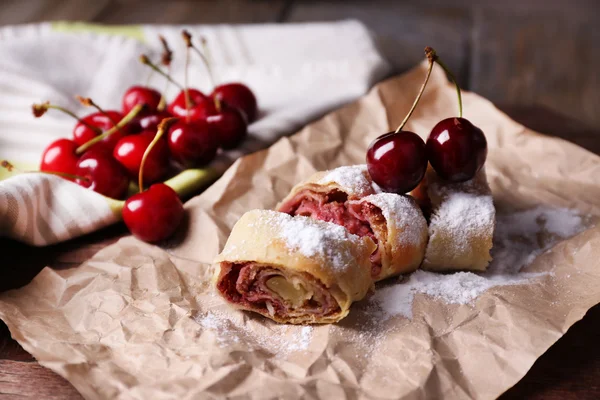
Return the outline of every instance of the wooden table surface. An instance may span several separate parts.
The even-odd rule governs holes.
[[[600,304],[590,310],[586,316],[572,327],[549,351],[539,358],[527,375],[514,387],[502,396],[503,399],[600,399]],[[0,239],[0,252],[3,256],[3,266],[0,270],[0,292],[27,284],[45,265],[55,268],[74,268],[102,248],[127,233],[121,224],[76,240],[46,248],[32,248],[10,240]],[[81,397],[76,390],[64,379],[40,365],[12,339],[6,326],[0,321],[0,399],[34,398],[49,399],[76,399]],[[600,132],[594,131],[574,121],[543,108],[502,107],[500,107],[516,120],[538,131],[564,138],[600,155]]]

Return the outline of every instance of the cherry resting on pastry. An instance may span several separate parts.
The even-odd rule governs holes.
[[[241,83],[228,83],[216,87],[211,94],[211,98],[216,98],[219,102],[224,103],[230,106],[238,108],[243,111],[246,115],[249,124],[256,119],[258,113],[258,109],[256,97],[250,89],[245,85]]]
[[[369,146],[366,159],[368,171],[374,182],[386,191],[401,194],[408,192],[418,186],[425,174],[427,166],[427,159],[425,143],[416,133],[408,131],[402,131],[402,129],[414,111],[424,91],[430,76],[434,64],[433,60],[426,51],[429,63],[426,77],[414,102],[404,119],[395,131],[383,135],[375,139]]]
[[[76,179],[76,183],[82,186],[93,190],[108,197],[116,199],[122,199],[126,194],[129,184],[129,180],[123,167],[108,153],[101,149],[93,149],[84,153],[78,161],[75,171],[75,175],[83,178]]]
[[[145,104],[145,114],[156,113],[162,97],[158,91],[150,87],[138,86],[132,86],[124,94],[122,102],[122,110],[125,115],[135,106],[139,104]]]
[[[432,130],[426,144],[426,148],[429,161],[437,174],[446,180],[453,182],[465,181],[473,178],[482,167],[486,159],[487,153],[487,142],[483,131],[466,119],[458,117],[443,119]]]
[[[427,161],[424,142],[417,134],[407,131],[387,133],[374,140],[369,147],[367,153],[367,167],[373,181],[386,191],[401,194],[408,192],[416,187],[422,181],[427,165]]]
[[[123,219],[131,233],[139,239],[149,242],[156,242],[167,239],[176,231],[184,216],[184,208],[176,192],[168,186],[162,183],[153,184],[146,192],[143,187],[145,163],[154,146],[158,143],[171,124],[175,122],[175,119],[165,119],[159,126],[158,131],[152,142],[146,150],[142,159],[138,183],[140,188],[140,192],[126,200],[122,213]]]
[[[458,182],[472,179],[484,164],[487,156],[487,142],[483,131],[462,116],[462,100],[460,88],[455,78],[449,69],[439,58],[433,49],[428,47],[425,52],[444,69],[455,85],[457,93],[459,110],[459,116],[442,120],[433,128],[427,140],[426,149],[429,161],[438,175],[447,181]]]

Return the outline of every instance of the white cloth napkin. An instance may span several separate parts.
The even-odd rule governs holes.
[[[41,119],[33,119],[30,104],[47,100],[68,107],[81,115],[93,111],[80,106],[74,98],[76,94],[92,98],[105,108],[120,108],[122,94],[131,84],[145,84],[150,70],[138,62],[139,54],[146,53],[157,61],[161,50],[158,34],[164,35],[174,51],[173,77],[182,82],[185,48],[180,31],[186,27],[196,39],[201,35],[207,38],[217,82],[240,81],[251,87],[257,96],[262,117],[250,126],[250,138],[238,149],[221,154],[208,168],[221,174],[237,157],[265,147],[326,112],[363,94],[390,71],[389,65],[379,54],[367,29],[356,20],[335,23],[193,26],[133,26],[136,38],[85,31],[66,32],[49,23],[0,28],[0,158],[29,164],[37,168],[42,151],[49,142],[61,137],[70,137],[74,121],[67,116],[51,110]],[[37,246],[47,245],[76,237],[116,222],[120,217],[120,205],[66,180],[42,174],[19,174],[0,182],[0,234]],[[210,82],[201,61],[193,55],[188,79],[191,86],[210,92]],[[150,83],[161,91],[164,86],[164,80],[155,73]],[[176,94],[178,88],[170,87],[168,98]]]

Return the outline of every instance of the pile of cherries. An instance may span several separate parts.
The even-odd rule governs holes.
[[[366,157],[368,170],[374,182],[386,191],[403,194],[415,189],[423,179],[429,162],[438,175],[443,179],[450,182],[462,182],[473,178],[482,167],[487,157],[487,142],[482,130],[474,125],[462,116],[462,101],[460,89],[453,75],[431,47],[427,47],[425,51],[429,64],[427,75],[411,109],[396,131],[387,133],[375,139],[369,146]],[[459,116],[445,119],[435,125],[425,143],[415,132],[401,131],[416,107],[428,82],[433,66],[436,62],[444,69],[456,86],[459,108]]]
[[[174,190],[161,182],[179,170],[205,165],[214,159],[219,149],[230,149],[235,147],[246,137],[248,124],[256,119],[258,113],[257,102],[253,92],[242,83],[230,83],[216,86],[209,96],[196,89],[187,87],[187,69],[191,50],[195,50],[206,63],[206,56],[195,47],[188,32],[184,31],[183,36],[188,49],[186,55],[186,82],[183,86],[174,81],[169,75],[142,54],[141,61],[179,87],[181,92],[168,105],[163,95],[156,89],[146,86],[132,86],[123,94],[121,110],[104,110],[88,98],[77,97],[84,105],[94,107],[97,111],[82,118],[63,108],[49,103],[33,105],[33,114],[38,118],[50,109],[58,109],[77,119],[71,138],[63,138],[50,143],[43,153],[39,170],[61,176],[108,197],[121,200],[126,197],[131,180],[138,181],[140,192],[127,199],[123,212],[124,221],[134,236],[149,242],[155,242],[168,238],[176,229],[184,214],[182,204]],[[161,38],[165,51],[162,58],[162,66],[170,67],[172,54],[165,41]],[[144,186],[153,185],[144,192]],[[210,74],[210,65],[206,64]]]

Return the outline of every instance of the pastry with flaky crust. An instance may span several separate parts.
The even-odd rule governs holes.
[[[465,182],[453,183],[442,180],[433,169],[429,168],[423,181],[417,190],[420,203],[430,208],[429,239],[422,268],[435,271],[464,270],[485,271],[492,258],[490,254],[495,225],[495,209],[484,169],[480,170],[474,178]]]
[[[416,270],[422,262],[427,242],[427,224],[419,207],[411,197],[388,193],[380,193],[369,177],[365,166],[359,165],[348,167],[341,167],[330,171],[318,172],[305,181],[295,186],[290,193],[277,207],[279,211],[294,215],[301,215],[324,221],[332,222],[345,227],[350,233],[365,237],[370,237],[378,246],[371,256],[372,268],[372,279],[376,281]]]
[[[351,303],[362,299],[374,285],[370,277],[371,264],[369,258],[376,246],[371,239],[354,235],[337,225],[304,217],[294,217],[274,211],[255,210],[245,213],[236,224],[222,252],[216,259],[215,283],[217,290],[228,302],[241,309],[257,312],[278,322],[300,324],[333,323],[347,316]]]

